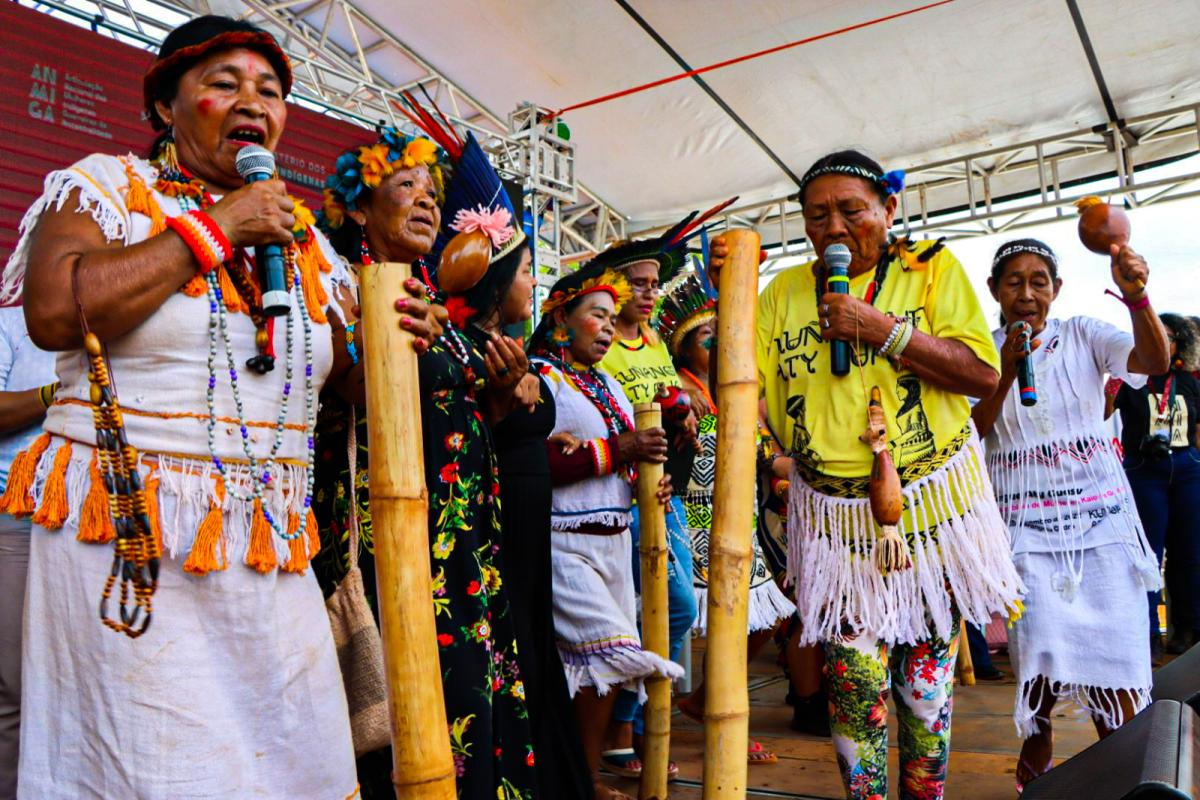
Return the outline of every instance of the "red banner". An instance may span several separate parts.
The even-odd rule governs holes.
[[[0,2],[0,123],[0,264],[4,263],[15,246],[20,218],[40,193],[44,176],[94,152],[144,155],[154,136],[149,124],[142,119],[142,76],[153,60],[152,54],[11,2]],[[290,104],[288,122],[276,154],[278,170],[297,196],[303,197],[312,209],[319,207],[322,184],[341,150],[373,139],[369,130]]]

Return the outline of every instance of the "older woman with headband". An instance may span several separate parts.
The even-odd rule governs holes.
[[[977,300],[961,265],[940,243],[889,239],[902,179],[856,151],[842,151],[821,158],[805,174],[799,187],[807,234],[820,258],[781,273],[761,295],[758,322],[758,363],[770,427],[790,448],[795,464],[789,492],[789,567],[805,642],[824,642],[834,742],[848,798],[887,795],[887,697],[891,691],[900,719],[901,797],[942,798],[949,753],[952,680],[960,617],[979,623],[1017,607],[1020,584],[1009,555],[1006,531],[996,509],[966,396],[993,394],[1000,364]],[[887,452],[895,460],[904,511],[896,520],[873,520],[870,481],[874,465],[887,463]],[[851,256],[847,294],[831,293],[827,247],[844,244]],[[849,342],[852,374],[832,377],[829,339]],[[878,387],[881,406],[869,413],[870,387]]]
[[[1070,699],[1089,712],[1103,737],[1148,704],[1151,681],[1144,600],[1146,589],[1159,586],[1157,571],[1110,435],[1104,427],[1104,376],[1109,373],[1139,386],[1166,361],[1166,339],[1141,285],[1149,276],[1144,260],[1129,248],[1113,249],[1112,276],[1130,308],[1133,336],[1098,320],[1080,316],[1063,321],[1048,316],[1062,286],[1055,254],[1041,241],[1026,239],[1008,242],[997,250],[988,284],[1007,325],[992,332],[1002,358],[999,388],[976,405],[971,415],[988,445],[988,467],[1001,510],[1010,531],[1015,564],[1026,586],[1025,615],[1012,626],[1010,645],[1018,686],[1014,715],[1018,733],[1025,739],[1017,769],[1018,788],[1052,766],[1051,712],[1057,699]],[[1018,364],[1024,358],[1036,377],[1036,403],[1017,382]]]
[[[8,302],[23,288],[29,332],[36,344],[59,351],[57,367],[62,384],[44,424],[45,435],[15,460],[1,506],[11,515],[31,514],[34,523],[27,588],[20,796],[41,798],[120,797],[349,797],[357,792],[347,706],[321,592],[307,565],[319,546],[312,514],[312,439],[318,393],[324,384],[353,390],[360,379],[334,338],[327,304],[335,283],[348,281],[341,261],[279,179],[245,185],[235,159],[248,143],[274,148],[283,130],[291,75],[287,59],[272,36],[244,22],[209,16],[190,21],[169,34],[143,83],[147,114],[159,134],[149,159],[94,155],[47,177],[43,194],[24,217],[20,242],[5,269],[1,295]],[[279,245],[285,257],[286,317],[266,316],[262,285],[249,255],[257,245]],[[403,322],[424,350],[431,332],[426,303],[409,297]]]

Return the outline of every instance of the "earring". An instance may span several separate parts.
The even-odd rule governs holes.
[[[551,343],[561,349],[566,349],[572,343],[574,336],[574,331],[565,325],[557,325],[551,330],[550,337]]]
[[[373,263],[370,253],[367,237],[364,229],[362,236],[360,247],[360,263],[363,265],[368,265]]]
[[[164,178],[168,180],[182,180],[182,174],[178,160],[178,155],[174,135],[173,125],[168,125],[162,139],[158,153],[158,160],[160,164],[160,170]]]

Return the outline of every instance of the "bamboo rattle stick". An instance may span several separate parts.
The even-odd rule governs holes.
[[[448,737],[432,598],[427,503],[424,475],[418,368],[412,335],[398,326],[393,302],[405,294],[403,283],[411,274],[410,265],[395,263],[364,264],[361,279],[368,433],[370,444],[368,469],[375,548],[376,576],[393,744],[393,779],[398,800],[456,800],[456,775]]]
[[[670,659],[667,577],[667,541],[664,509],[657,496],[664,469],[662,464],[642,461],[638,463],[637,497],[639,509],[642,606],[642,646],[665,659]],[[646,678],[645,732],[639,795],[640,800],[664,800],[667,796],[670,736],[671,690],[669,678],[656,674]],[[661,427],[662,415],[658,402],[635,405],[635,423],[638,430]]]
[[[746,797],[749,711],[746,649],[750,575],[754,521],[758,387],[755,342],[760,236],[752,230],[731,230],[721,235],[730,249],[719,277],[717,357],[717,405],[720,410],[711,536],[705,672],[705,747],[703,799],[708,800],[741,800]]]

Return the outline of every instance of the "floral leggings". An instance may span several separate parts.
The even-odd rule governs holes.
[[[888,757],[887,700],[892,689],[898,715],[899,756],[902,779],[899,796],[903,800],[939,800],[943,797],[949,755],[953,676],[958,647],[959,615],[953,614],[953,636],[948,643],[935,636],[914,645],[889,645],[877,641],[869,634],[824,644],[833,739],[839,767],[849,800],[880,800],[887,797]]]

